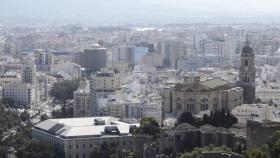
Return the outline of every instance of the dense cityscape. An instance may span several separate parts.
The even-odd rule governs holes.
[[[198,22],[146,24],[140,24],[94,25],[79,23],[70,23],[55,25],[33,24],[17,21],[12,24],[3,23],[0,19],[0,158],[280,158],[280,23],[243,22],[225,23]]]

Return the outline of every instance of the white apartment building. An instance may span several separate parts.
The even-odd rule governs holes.
[[[224,48],[225,46],[223,41],[209,41],[205,44],[204,48],[205,54],[212,54],[221,55],[221,57],[224,53]]]
[[[120,150],[129,150],[134,151],[137,149],[136,144],[137,140],[135,136],[132,135],[132,131],[137,127],[139,127],[139,123],[127,123],[117,118],[113,117],[89,117],[87,118],[79,118],[57,119],[50,119],[42,122],[34,126],[32,130],[32,137],[34,140],[47,142],[55,145],[59,153],[63,154],[65,158],[90,158],[91,151],[98,150],[103,143],[107,143],[112,148]]]
[[[117,73],[116,75],[115,73],[110,71],[102,70],[103,71],[96,72],[96,74],[92,76],[90,83],[90,87],[89,108],[89,115],[92,116],[97,116],[98,114],[98,98],[105,97],[109,95],[110,94],[112,94],[116,91],[114,90],[120,89],[120,78]]]
[[[74,98],[73,111],[73,116],[76,117],[86,117],[88,112],[89,100],[89,93],[90,95],[89,85],[88,81],[86,79],[82,79],[80,83],[80,87],[75,91],[73,93]]]
[[[65,79],[80,79],[81,77],[81,66],[75,63],[67,62],[63,62],[65,63],[60,63],[56,65],[54,65],[51,69],[51,73],[54,74],[62,75]]]
[[[264,120],[271,120],[275,117],[273,117],[273,112],[277,110],[276,109],[274,106],[269,106],[266,104],[243,104],[243,105],[235,107],[232,111],[232,114],[238,119],[238,123],[242,123],[247,124],[245,123],[249,120],[254,120],[262,122]]]
[[[108,115],[111,116],[122,118],[132,118],[139,119],[139,120],[145,117],[151,117],[158,121],[159,122],[161,122],[162,118],[162,110],[161,101],[150,99],[152,100],[146,99],[142,99],[146,101],[142,101],[138,98],[136,98],[130,97],[126,99],[122,98],[118,98],[116,97],[112,99],[109,99],[105,106],[108,112]],[[126,94],[126,96],[128,95],[130,94]]]
[[[270,103],[268,102],[273,101],[274,104],[280,105],[280,97],[279,99],[280,94],[280,90],[279,88],[265,87],[257,87],[256,90],[256,98],[259,98],[262,102],[266,103]]]
[[[14,84],[5,85],[3,86],[2,93],[3,98],[9,98],[15,101],[15,105],[16,104],[22,108],[28,109],[36,106],[36,90],[34,86],[30,84],[20,83],[12,83]]]

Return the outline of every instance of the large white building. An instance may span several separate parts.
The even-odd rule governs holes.
[[[11,83],[13,84],[5,85],[4,85],[2,90],[3,96],[3,98],[9,98],[15,101],[15,104],[21,107],[22,108],[28,109],[29,108],[33,108],[36,104],[36,91],[34,85],[22,83]]]
[[[51,73],[54,74],[61,75],[66,79],[80,79],[81,77],[81,66],[75,63],[67,62],[63,62],[65,63],[60,63],[56,65],[54,65],[51,69]]]
[[[50,119],[42,122],[34,126],[32,130],[32,136],[34,140],[42,141],[50,143],[55,144],[59,153],[63,154],[65,158],[90,158],[91,151],[97,150],[103,143],[107,143],[111,147],[115,149],[124,150],[128,150],[135,151],[135,149],[139,150],[136,144],[137,140],[135,136],[132,135],[132,131],[137,127],[139,127],[139,123],[127,123],[117,118],[113,117],[91,117],[87,118],[80,118],[58,119]]]
[[[245,123],[249,120],[253,120],[262,122],[264,120],[271,120],[271,121],[278,117],[278,114],[276,115],[275,116],[273,112],[276,112],[277,110],[278,109],[273,106],[269,106],[266,104],[243,104],[243,105],[235,107],[232,111],[232,114],[238,119],[238,123],[240,123],[247,124]]]
[[[132,118],[139,119],[139,120],[145,117],[151,117],[158,121],[160,123],[162,119],[162,110],[161,99],[160,97],[160,101],[142,101],[138,98],[130,98],[132,97],[125,99],[121,100],[117,99],[111,99],[107,102],[106,106],[108,113],[108,115],[116,117],[125,118]],[[130,94],[125,94],[128,95]]]

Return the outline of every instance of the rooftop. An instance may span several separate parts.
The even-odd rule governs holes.
[[[130,134],[131,128],[139,127],[139,123],[127,123],[123,121],[122,122],[119,118],[111,117],[89,117],[85,118],[77,118],[55,119],[49,119],[38,124],[34,126],[34,130],[38,130],[52,135],[66,139],[76,138],[93,137],[101,137],[121,135],[126,135]]]
[[[216,79],[211,79],[209,80],[196,82],[188,84],[185,84],[179,83],[175,85],[174,89],[178,91],[185,91],[198,92],[202,92],[214,90],[224,90],[231,89],[232,87],[230,83],[229,83],[225,80],[218,78],[214,78]]]

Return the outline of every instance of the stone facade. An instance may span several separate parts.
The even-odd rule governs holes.
[[[280,130],[280,122],[271,122],[267,121],[261,122],[248,120],[246,126],[246,144],[248,149],[258,147],[266,143],[269,138],[275,131]]]
[[[172,90],[172,113],[178,116],[185,112],[190,112],[193,114],[197,114],[201,111],[207,111],[205,110],[215,111],[223,109],[230,110],[237,106],[241,105],[243,102],[243,90],[239,87],[233,87],[233,85],[224,80],[218,78],[205,81],[201,81],[198,77],[193,83],[180,83],[176,84]],[[164,111],[167,112],[169,111]]]
[[[185,123],[184,123],[182,124],[181,124],[176,127],[169,129],[161,129],[160,140],[160,153],[162,153],[167,150],[171,149],[175,149],[175,151],[180,152],[184,151],[186,149],[190,151],[192,148],[197,147],[203,147],[211,145],[211,144],[217,146],[226,146],[230,147],[234,144],[233,139],[234,141],[234,134],[233,134],[227,129],[219,127],[217,128],[210,125],[205,125],[198,128],[195,127]]]

